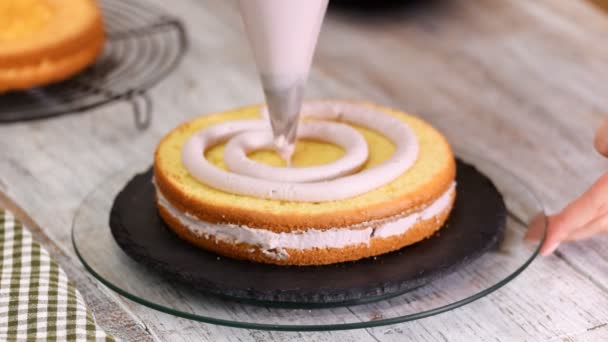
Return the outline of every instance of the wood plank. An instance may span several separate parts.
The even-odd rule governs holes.
[[[489,340],[494,337],[501,341],[545,341],[560,340],[565,336],[573,336],[584,337],[584,332],[606,322],[606,313],[600,313],[592,308],[596,305],[606,305],[606,294],[591,283],[583,276],[571,277],[569,265],[552,256],[549,261],[536,262],[519,277],[502,289],[468,306],[432,318],[399,325],[372,329],[372,333],[381,341],[401,341],[404,336],[414,336],[411,341],[452,341]],[[484,319],[479,319],[482,312]]]
[[[499,162],[533,185],[551,211],[557,210],[594,180],[608,165],[592,151],[593,129],[608,109],[608,47],[599,43],[608,33],[608,21],[585,3],[566,0],[522,1],[477,1],[452,0],[412,13],[398,13],[383,20],[332,13],[324,26],[307,96],[312,97],[342,97],[373,100],[417,113],[441,129],[456,147]],[[37,122],[0,126],[0,189],[16,200],[43,227],[53,241],[73,255],[68,241],[72,215],[85,195],[111,173],[129,164],[132,159],[149,158],[159,138],[181,121],[194,116],[263,100],[234,2],[181,0],[169,3],[154,0],[185,20],[191,34],[191,50],[179,69],[152,91],[156,111],[152,127],[142,135],[134,129],[127,104],[110,105],[82,115]],[[170,317],[125,300],[124,304],[162,339],[251,341],[262,340],[339,340],[396,341],[408,337],[415,341],[478,340],[599,339],[608,334],[602,326],[606,321],[606,241],[600,238],[562,248],[560,256],[539,260],[517,280],[492,296],[451,313],[411,323],[359,331],[309,334],[260,332],[217,327]]]

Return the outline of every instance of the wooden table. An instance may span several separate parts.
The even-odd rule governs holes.
[[[70,241],[71,219],[84,196],[112,173],[128,165],[133,159],[150,158],[159,138],[184,119],[263,100],[234,1],[217,0],[178,0],[170,3],[154,0],[183,19],[190,32],[191,48],[180,68],[151,92],[156,106],[152,128],[142,133],[134,129],[129,106],[122,104],[109,105],[83,114],[42,121],[0,126],[0,193],[0,201],[10,208],[22,208],[21,214],[83,292],[101,325],[112,333],[127,340],[214,341],[478,341],[596,341],[608,339],[608,236],[562,246],[555,255],[535,261],[521,276],[496,293],[455,311],[414,322],[363,330],[309,333],[282,333],[232,329],[175,318],[120,298],[91,279],[76,259]],[[534,186],[550,212],[559,209],[596,179],[608,166],[591,148],[594,130],[608,110],[608,18],[587,3],[569,0],[484,0],[480,1],[444,0],[407,10],[394,10],[383,18],[330,12],[322,31],[307,96],[366,99],[417,113],[441,129],[458,149],[477,154],[502,164]]]

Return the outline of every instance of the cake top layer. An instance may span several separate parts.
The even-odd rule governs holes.
[[[2,0],[0,3],[0,42],[4,42],[26,38],[37,33],[46,26],[53,15],[53,9],[46,1],[34,0]]]
[[[419,145],[419,155],[414,164],[405,172],[390,183],[358,196],[341,200],[318,203],[309,203],[274,200],[231,194],[213,188],[192,177],[182,163],[181,152],[184,143],[196,132],[208,126],[227,121],[259,118],[260,106],[251,106],[228,112],[204,116],[183,124],[168,134],[160,143],[155,154],[155,176],[159,191],[177,208],[207,221],[232,223],[258,227],[285,229],[314,227],[318,229],[346,226],[395,215],[422,207],[433,201],[446,191],[454,179],[455,171],[453,155],[445,138],[436,130],[420,119],[394,110],[369,104],[360,104],[373,108],[404,122],[413,130]],[[342,155],[343,151],[335,145],[311,141],[298,141],[293,159],[296,166],[307,166],[333,161]],[[395,147],[388,139],[377,132],[354,126],[363,136],[368,145],[369,158],[362,168],[364,170],[383,162],[394,153]],[[205,156],[211,163],[222,168],[226,167],[223,158],[224,145],[220,144],[206,151]],[[281,165],[281,159],[271,151],[260,151],[249,156],[254,160],[271,165]]]
[[[314,101],[303,104],[301,112],[303,121],[298,126],[297,138],[313,140],[341,146],[345,153],[343,157],[328,164],[317,166],[283,168],[271,166],[251,160],[247,155],[259,150],[274,150],[281,154],[281,150],[277,148],[267,120],[237,120],[209,126],[192,135],[183,145],[181,160],[191,176],[212,187],[230,193],[260,198],[297,202],[323,202],[347,199],[363,194],[389,183],[408,170],[418,157],[418,141],[412,130],[405,122],[369,107],[344,102],[330,101]],[[371,168],[362,168],[369,154],[366,140],[353,126],[372,130],[386,138],[396,147],[388,159]],[[226,143],[223,159],[229,171],[217,167],[201,156],[201,152],[221,142]]]
[[[101,17],[95,2],[91,0],[0,0],[0,67],[8,64],[12,66],[26,64],[34,58],[49,57],[69,51],[74,51],[86,44],[101,31]]]

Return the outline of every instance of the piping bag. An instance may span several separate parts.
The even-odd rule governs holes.
[[[322,22],[327,8],[328,0],[239,0],[240,11],[257,67],[263,89],[273,135],[275,148],[281,157],[289,164],[294,151],[298,124],[304,91]]]

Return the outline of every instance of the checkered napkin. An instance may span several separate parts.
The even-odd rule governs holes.
[[[40,245],[32,240],[32,235],[11,213],[0,208],[0,341],[40,340],[45,341],[114,341],[114,338],[107,336],[96,324],[81,295],[70,282],[65,274]]]

